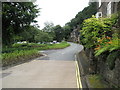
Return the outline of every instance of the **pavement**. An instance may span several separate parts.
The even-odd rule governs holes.
[[[29,62],[24,63],[10,68],[6,69],[2,71],[2,87],[5,88],[78,88],[77,81],[76,73],[76,69],[75,54],[79,52],[83,47],[80,45],[72,43],[69,43],[72,45],[64,49],[54,50],[49,50],[41,51],[45,56],[37,58]]]

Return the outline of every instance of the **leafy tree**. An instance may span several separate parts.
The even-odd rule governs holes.
[[[78,12],[78,14],[74,17],[76,18],[71,19],[71,21],[66,24],[69,25],[73,30],[73,28],[78,26],[79,24],[81,30],[82,28],[82,24],[85,19],[92,17],[92,15],[95,15],[97,11],[97,6],[96,2],[91,3],[88,7],[85,7],[82,11]]]
[[[48,32],[54,31],[53,30],[54,24],[51,22],[46,22],[44,23],[45,27],[44,26],[43,31]]]
[[[53,29],[55,33],[55,37],[54,40],[56,40],[60,42],[61,41],[64,39],[64,32],[63,28],[59,25],[56,25]]]
[[[39,9],[36,8],[38,7],[31,2],[3,2],[2,5],[2,10],[3,8],[2,13],[2,32],[3,36],[2,34],[3,38],[2,36],[3,40],[3,44],[8,45],[14,42],[14,37],[15,35],[20,33],[24,31],[24,27],[28,26],[32,23],[33,23],[37,22],[34,20],[38,15]]]
[[[37,27],[31,26],[29,26],[23,29],[25,30],[17,35],[22,37],[21,41],[22,40],[24,41],[35,42],[34,37],[35,39],[35,37],[40,31]]]
[[[41,31],[39,31],[37,35],[35,37],[35,41],[38,42],[49,42],[53,40],[53,36],[52,38],[48,33]]]
[[[55,38],[55,33],[53,29],[54,28],[54,24],[51,22],[45,22],[44,24],[45,26],[42,30],[42,31],[47,32],[50,36],[51,37]]]
[[[71,29],[69,25],[65,25],[63,28],[64,32],[64,37],[67,41],[68,40],[71,32]]]

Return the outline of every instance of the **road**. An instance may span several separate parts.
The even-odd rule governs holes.
[[[76,65],[74,59],[75,61],[75,53],[79,52],[83,47],[80,45],[72,43],[69,43],[72,45],[64,49],[54,50],[48,50],[40,51],[46,56],[40,57],[38,58],[29,62],[24,63],[7,69],[2,71],[2,87],[5,88],[77,88],[76,70]]]
[[[65,60],[63,61],[67,60],[70,61],[71,59],[71,61],[75,60],[75,54],[81,51],[83,47],[80,45],[72,43],[71,44],[70,42],[71,46],[64,49],[52,50],[45,50],[40,52],[45,54],[45,56],[43,57],[37,58],[37,60]]]

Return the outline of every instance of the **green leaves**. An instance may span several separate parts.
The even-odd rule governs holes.
[[[104,36],[111,36],[112,30],[111,30],[113,25],[115,24],[116,18],[117,17],[107,18],[97,18],[94,17],[84,20],[83,27],[81,31],[80,30],[81,34],[81,42],[84,44],[86,48],[93,48],[97,45],[99,44],[97,40],[100,38],[102,38]]]
[[[6,53],[2,54],[2,65],[5,66],[11,65],[16,63],[21,62],[25,60],[27,60],[31,58],[32,58],[33,54],[34,56],[37,55],[38,55],[38,51],[36,50],[21,50],[19,51],[17,50],[11,53]]]
[[[24,27],[28,26],[36,20],[34,20],[38,15],[39,11],[40,10],[36,8],[38,7],[31,2],[3,2],[2,5],[2,28],[3,26],[2,30],[3,30],[2,32],[3,36],[2,34],[3,38],[3,44],[9,45],[10,44],[14,42],[14,39],[13,39],[15,35],[23,32],[24,31]],[[7,37],[9,38],[6,38]]]

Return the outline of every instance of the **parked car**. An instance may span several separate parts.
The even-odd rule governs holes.
[[[56,44],[57,42],[58,41],[53,41],[53,44]]]

